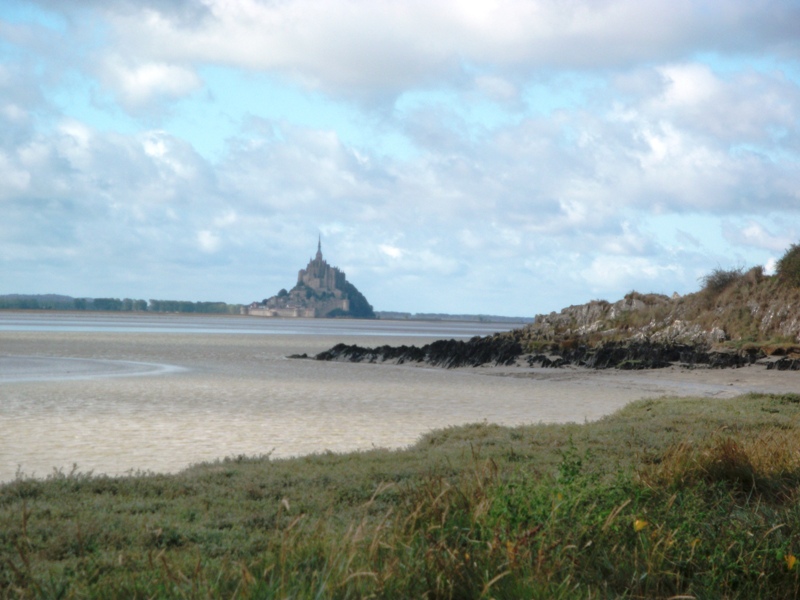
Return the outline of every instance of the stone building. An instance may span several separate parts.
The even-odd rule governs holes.
[[[374,317],[372,309],[363,297],[346,279],[344,272],[328,264],[323,258],[320,237],[316,254],[309,262],[305,269],[299,269],[296,285],[289,291],[282,290],[278,294],[259,303],[253,303],[244,309],[245,313],[253,316],[272,317],[304,317],[313,318],[333,316],[345,316]],[[351,310],[351,296],[357,296],[359,306],[366,305],[369,314],[354,314]]]

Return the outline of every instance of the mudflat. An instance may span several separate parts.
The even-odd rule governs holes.
[[[0,482],[13,479],[17,471],[42,478],[56,469],[113,474],[141,471],[175,472],[195,463],[241,454],[282,457],[319,452],[407,446],[431,429],[482,421],[508,425],[544,422],[581,422],[599,419],[638,398],[668,396],[730,397],[748,392],[790,393],[800,391],[800,372],[770,372],[759,366],[722,370],[672,368],[652,371],[591,371],[579,368],[533,369],[521,366],[468,368],[451,370],[406,365],[333,363],[285,358],[291,354],[315,354],[339,342],[372,345],[424,344],[434,338],[411,336],[340,338],[321,336],[127,332],[8,332],[0,332]]]

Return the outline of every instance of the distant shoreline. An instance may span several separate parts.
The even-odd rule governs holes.
[[[383,321],[416,322],[491,323],[524,325],[533,322],[534,318],[479,315],[446,315],[426,316],[427,313],[420,314],[408,313],[410,317],[392,316],[383,316],[389,311],[376,311],[377,319],[289,317],[254,317],[247,315],[224,313],[219,313],[148,311],[87,310],[46,308],[0,308],[0,314],[10,313],[39,314],[106,315],[123,316],[167,316],[210,317],[252,319],[268,319],[291,321],[330,321],[353,320],[376,320]],[[391,315],[407,313],[391,313]]]
[[[382,320],[413,321],[443,321],[466,322],[505,323],[511,323],[523,325],[533,323],[535,319],[532,317],[520,317],[516,316],[455,314],[453,315],[442,313],[406,313],[391,311],[375,311],[378,318]]]

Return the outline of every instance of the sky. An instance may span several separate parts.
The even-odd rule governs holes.
[[[0,11],[0,293],[57,293],[81,297],[121,297],[250,303],[292,287],[322,238],[323,256],[364,294],[376,310],[531,316],[596,299],[617,300],[629,291],[689,294],[711,270],[764,265],[768,272],[791,244],[800,242],[800,2],[787,0],[114,0],[3,0]]]

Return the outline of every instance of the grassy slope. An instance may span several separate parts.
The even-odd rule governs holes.
[[[545,425],[509,428],[480,424],[433,432],[409,450],[393,452],[380,450],[347,455],[324,454],[290,460],[240,459],[198,466],[174,476],[149,475],[121,478],[55,474],[47,481],[20,480],[0,487],[0,596],[5,597],[214,597],[423,597],[438,598],[669,597],[678,594],[701,597],[795,597],[799,586],[795,553],[800,553],[800,512],[796,500],[800,478],[800,396],[748,396],[729,400],[642,400],[599,422],[580,425]]]
[[[768,355],[778,353],[800,356],[800,287],[788,285],[775,276],[764,276],[758,268],[746,272],[732,271],[723,273],[729,275],[720,286],[707,283],[701,291],[676,298],[655,294],[631,292],[625,296],[623,308],[605,301],[594,301],[582,307],[570,307],[553,321],[548,320],[530,325],[514,332],[523,345],[536,351],[550,343],[570,345],[579,342],[595,343],[608,340],[626,340],[642,334],[655,340],[672,340],[690,343],[707,340],[705,335],[715,330],[724,332],[725,341],[714,345],[736,349],[745,347],[760,348]],[[580,312],[573,309],[584,309],[589,316],[583,320],[576,319]],[[593,324],[589,332],[585,331],[587,323]]]

